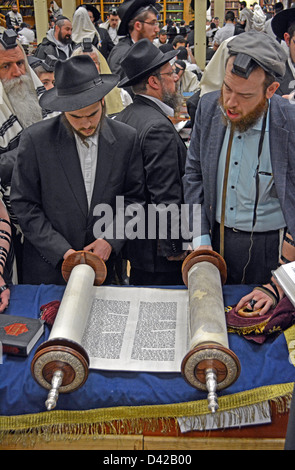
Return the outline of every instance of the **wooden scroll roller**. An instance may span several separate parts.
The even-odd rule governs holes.
[[[45,388],[50,390],[45,404],[48,410],[52,410],[56,405],[59,394],[74,391],[83,385],[88,378],[89,359],[87,353],[81,345],[81,342],[91,308],[93,298],[92,291],[94,285],[100,285],[104,282],[107,272],[105,264],[99,257],[90,252],[77,251],[64,261],[62,267],[62,274],[67,284],[63,297],[48,340],[40,345],[35,354],[31,364],[31,372],[36,381]]]
[[[238,358],[228,347],[228,339],[222,290],[222,285],[226,280],[227,273],[225,261],[218,253],[210,250],[202,250],[191,253],[184,261],[182,267],[183,280],[189,291],[190,330],[191,336],[189,351],[183,359],[181,370],[184,377],[189,384],[200,390],[208,391],[208,408],[213,414],[219,408],[216,391],[224,389],[236,381],[240,373],[240,364]]]

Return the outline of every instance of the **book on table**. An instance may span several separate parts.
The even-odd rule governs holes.
[[[282,265],[277,269],[272,272],[272,273],[282,289],[293,305],[295,306],[295,261]]]
[[[2,350],[4,354],[20,356],[27,356],[38,340],[44,332],[44,321],[37,319],[11,315],[0,314],[0,347],[2,344]]]

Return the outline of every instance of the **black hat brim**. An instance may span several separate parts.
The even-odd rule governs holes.
[[[87,89],[81,92],[59,95],[57,87],[55,87],[44,92],[44,93],[40,98],[40,104],[43,109],[50,111],[68,112],[81,109],[91,105],[101,100],[105,96],[118,84],[119,76],[112,74],[101,74],[100,77],[102,82],[98,84],[92,83],[94,84]]]
[[[150,74],[152,71],[156,70],[167,63],[177,55],[179,51],[174,49],[172,50],[174,51],[169,51],[165,53],[161,60],[156,61],[158,62],[151,63],[149,67],[131,78],[126,77],[122,79],[118,85],[118,87],[122,88],[123,87],[133,86],[146,76]]]
[[[282,40],[284,40],[284,33],[286,33],[291,24],[295,22],[295,8],[288,8],[290,9],[283,10],[275,15],[272,20],[271,22],[271,26],[274,33],[276,37]]]
[[[101,16],[100,12],[97,9],[97,8],[90,4],[82,4],[77,7],[76,10],[81,7],[84,7],[87,11],[91,11],[93,14],[94,18],[94,22],[100,21],[99,20]]]

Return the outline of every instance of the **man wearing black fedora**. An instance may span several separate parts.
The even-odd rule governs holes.
[[[164,53],[147,39],[142,39],[133,45],[121,64],[126,76],[118,85],[120,87],[131,86],[134,96],[133,102],[115,118],[137,129],[144,162],[146,202],[149,208],[151,205],[166,208],[170,205],[179,210],[183,201],[182,179],[186,156],[186,147],[168,116],[172,116],[179,103],[178,83],[179,77],[171,65],[177,54],[177,49]],[[131,266],[130,283],[138,285],[175,285],[182,284],[181,269],[181,260],[184,255],[183,242],[180,231],[172,237],[171,232],[179,222],[179,218],[170,220],[168,216],[167,233],[167,238],[158,235],[154,238],[148,236],[143,240],[135,240],[129,256]],[[152,228],[150,218],[146,224],[151,234]],[[178,218],[181,213],[176,211]],[[127,243],[127,249],[132,247]]]
[[[158,12],[161,7],[156,2],[156,0],[126,0],[118,7],[118,13],[121,20],[117,35],[124,36],[112,50],[108,58],[108,62],[112,73],[118,74],[121,79],[125,77],[124,72],[120,64],[122,59],[127,53],[133,44],[141,39],[146,38],[153,42],[156,38],[159,32]]]
[[[274,34],[280,41],[284,41],[288,48],[289,52],[289,56],[286,62],[286,71],[284,76],[280,83],[280,87],[278,88],[277,93],[282,96],[284,95],[288,95],[294,90],[295,80],[295,8],[289,8],[282,11],[275,15],[271,22],[271,26]]]
[[[124,245],[124,227],[118,227],[121,236],[117,236],[116,219],[117,199],[119,195],[123,210],[128,204],[143,203],[143,175],[142,160],[137,135],[134,129],[110,119],[105,114],[104,97],[118,83],[118,77],[110,74],[100,76],[93,61],[89,56],[81,55],[62,61],[57,61],[55,69],[55,87],[45,92],[41,104],[45,109],[61,112],[58,116],[41,122],[32,126],[23,132],[19,147],[18,157],[14,168],[11,195],[12,206],[24,235],[23,282],[30,284],[64,284],[60,270],[62,261],[75,250],[87,250],[93,252],[107,262],[108,276],[106,283],[110,282],[114,259]],[[99,221],[103,216],[103,209],[108,216],[100,228]],[[129,219],[123,212],[122,225]]]

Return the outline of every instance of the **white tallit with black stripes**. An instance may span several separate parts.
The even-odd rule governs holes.
[[[5,91],[1,81],[0,82],[0,159],[2,154],[17,147],[20,136],[23,130],[23,126],[20,123],[16,115]],[[26,70],[28,75],[31,79],[32,87],[35,91],[38,99],[45,92],[45,88],[39,78],[31,68],[28,63],[25,52],[23,51],[25,59]],[[0,196],[5,204],[9,213],[12,222],[16,224],[16,221],[10,206],[9,196],[10,192],[10,186],[3,187],[1,183],[1,174],[0,176]],[[42,109],[42,117],[43,119],[54,116],[57,113],[49,113]],[[19,47],[23,50],[22,46],[18,43]]]
[[[8,150],[16,147],[21,133],[24,130],[17,118],[7,96],[5,92],[1,80],[0,82],[0,153],[3,153]],[[32,80],[32,84],[34,87],[38,98],[44,93],[45,89],[42,83],[37,76],[33,70],[27,64],[27,70],[30,75]],[[42,110],[43,119],[49,116],[46,111]]]

